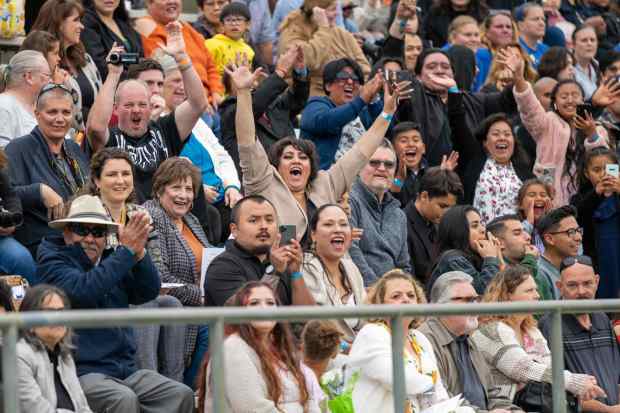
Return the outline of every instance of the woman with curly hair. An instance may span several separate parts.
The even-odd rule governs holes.
[[[546,341],[538,327],[536,319],[530,314],[511,314],[480,318],[480,328],[470,336],[484,356],[491,369],[493,380],[499,388],[500,396],[513,400],[517,391],[523,388],[529,381],[536,382],[552,383],[551,354]],[[524,301],[535,301],[539,299],[536,282],[527,268],[517,265],[500,272],[490,283],[483,297],[482,302],[493,303]],[[603,390],[597,386],[596,379],[592,376],[565,371],[564,375],[567,390],[574,395],[587,398],[593,395],[597,397],[603,394]]]
[[[255,321],[246,324],[227,326],[227,337],[223,344],[224,353],[223,368],[225,379],[225,411],[235,413],[251,412],[260,413],[284,412],[289,413],[320,413],[316,397],[318,384],[312,371],[299,360],[289,325],[283,322],[269,321]],[[269,284],[262,282],[250,282],[243,285],[227,304],[237,307],[272,309],[279,305],[277,297]],[[207,360],[206,377],[200,384],[206,388],[200,394],[200,399],[204,401],[200,411],[210,412],[213,404],[212,382],[213,378],[210,366]]]

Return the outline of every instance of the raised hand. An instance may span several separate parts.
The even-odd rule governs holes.
[[[186,48],[182,32],[182,26],[180,22],[176,21],[168,23],[165,27],[167,37],[166,46],[161,48],[168,54],[172,56],[176,59],[182,58],[186,52]]]
[[[327,28],[331,25],[329,25],[329,20],[326,13],[325,9],[322,8],[317,6],[313,8],[313,12],[312,19],[318,27],[322,27]]]
[[[525,63],[522,56],[514,50],[506,48],[499,50],[496,57],[496,62],[502,65],[513,72],[515,80],[520,80],[524,78],[524,71]]]
[[[580,115],[576,114],[574,118],[574,123],[576,128],[582,130],[586,136],[586,137],[591,138],[596,132],[596,124],[592,116],[589,112],[585,112],[585,118],[581,117]]]
[[[262,68],[257,68],[253,73],[249,68],[249,66],[246,55],[241,56],[237,53],[236,59],[236,63],[230,64],[225,70],[231,78],[231,80],[236,89],[236,90],[251,89],[255,81],[262,73]]]
[[[108,73],[118,74],[119,75],[123,73],[124,68],[122,64],[114,64],[110,63],[110,55],[115,54],[123,53],[125,50],[123,46],[118,45],[114,42],[112,47],[109,52],[106,58]]]
[[[151,219],[149,215],[146,211],[137,211],[125,226],[119,228],[119,243],[124,246],[130,249],[136,256],[139,260],[143,257],[146,244],[151,227]]]
[[[394,114],[397,108],[400,99],[408,99],[413,90],[410,89],[411,81],[403,81],[394,85],[393,89],[391,92],[387,82],[383,82],[384,92],[384,103],[383,112],[390,114]]]
[[[299,47],[295,45],[288,48],[285,53],[280,56],[276,64],[275,72],[282,78],[284,78],[288,76],[297,59]]]
[[[300,43],[296,45],[297,51],[297,56],[294,63],[294,68],[297,70],[302,70],[306,67],[304,53],[303,48]]]
[[[616,78],[610,77],[601,84],[593,94],[591,99],[593,104],[600,107],[605,107],[613,103],[620,98],[620,82],[616,81]]]
[[[444,170],[453,171],[457,168],[458,165],[459,153],[455,151],[451,151],[450,155],[449,156],[443,155],[440,167],[440,169]]]
[[[383,86],[384,81],[382,71],[379,71],[375,76],[363,85],[360,89],[359,95],[362,100],[367,104],[371,102],[372,100]]]

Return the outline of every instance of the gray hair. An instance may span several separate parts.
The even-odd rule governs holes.
[[[3,92],[7,88],[14,87],[23,84],[23,79],[22,75],[30,71],[36,71],[41,70],[44,65],[49,66],[45,57],[42,53],[34,50],[25,50],[17,53],[11,58],[8,65],[2,65],[2,87],[0,88]]]
[[[462,271],[451,271],[443,274],[436,280],[431,290],[430,297],[430,303],[446,303],[450,301],[452,297],[452,287],[460,283],[473,283],[473,278],[469,275]]]

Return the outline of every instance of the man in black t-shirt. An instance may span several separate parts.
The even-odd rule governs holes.
[[[152,177],[161,163],[170,156],[179,156],[185,140],[189,137],[194,126],[207,107],[207,101],[202,84],[186,52],[180,24],[176,22],[167,25],[166,30],[168,34],[166,46],[161,48],[167,53],[175,58],[182,75],[188,99],[176,108],[175,112],[151,122],[150,92],[148,86],[139,80],[127,80],[119,83],[123,69],[122,65],[108,64],[108,75],[93,105],[87,124],[87,134],[91,148],[96,151],[106,146],[124,148],[130,155],[135,167],[134,185],[139,203],[151,197]],[[118,127],[108,128],[109,120],[114,110],[118,117]],[[122,48],[116,47],[111,52],[122,52]]]

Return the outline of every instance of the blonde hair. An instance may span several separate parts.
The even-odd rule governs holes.
[[[524,76],[525,80],[532,84],[537,81],[538,75],[536,71],[531,64],[529,56],[525,53],[521,46],[517,43],[512,43],[508,45],[507,44],[506,48],[517,48],[521,56],[524,61]],[[493,59],[485,84],[486,85],[490,84],[495,85],[499,79],[499,75],[502,70],[507,68],[497,63],[497,59]]]
[[[509,11],[504,12],[500,12],[493,14],[489,14],[484,20],[480,27],[481,31],[481,42],[488,47],[490,51],[495,51],[495,49],[487,37],[487,33],[491,26],[493,20],[498,16],[504,16],[509,18],[511,23],[512,31],[512,43],[518,43],[518,27],[516,23],[512,17]]]
[[[497,273],[495,277],[490,281],[481,302],[492,303],[511,302],[510,295],[514,293],[517,288],[529,277],[533,277],[532,272],[527,268],[521,265],[510,266],[506,269]],[[489,323],[495,321],[502,321],[513,326],[517,318],[517,314],[509,314],[505,315],[484,316],[479,319],[481,324]],[[525,331],[532,329],[537,328],[537,322],[533,315],[529,314],[523,322],[522,326]]]
[[[478,26],[477,21],[472,17],[468,15],[460,15],[451,21],[448,27],[448,41],[453,44],[452,39],[456,32],[466,25],[473,24]]]
[[[407,281],[411,283],[415,292],[417,304],[424,304],[427,302],[424,290],[420,284],[414,279],[412,275],[400,269],[395,269],[387,272],[376,281],[368,290],[366,301],[367,304],[385,304],[385,297],[387,289],[387,285],[390,281],[398,279]],[[415,317],[409,328],[415,328],[424,322],[424,317]],[[370,319],[369,322],[383,322],[386,320],[380,319]]]

